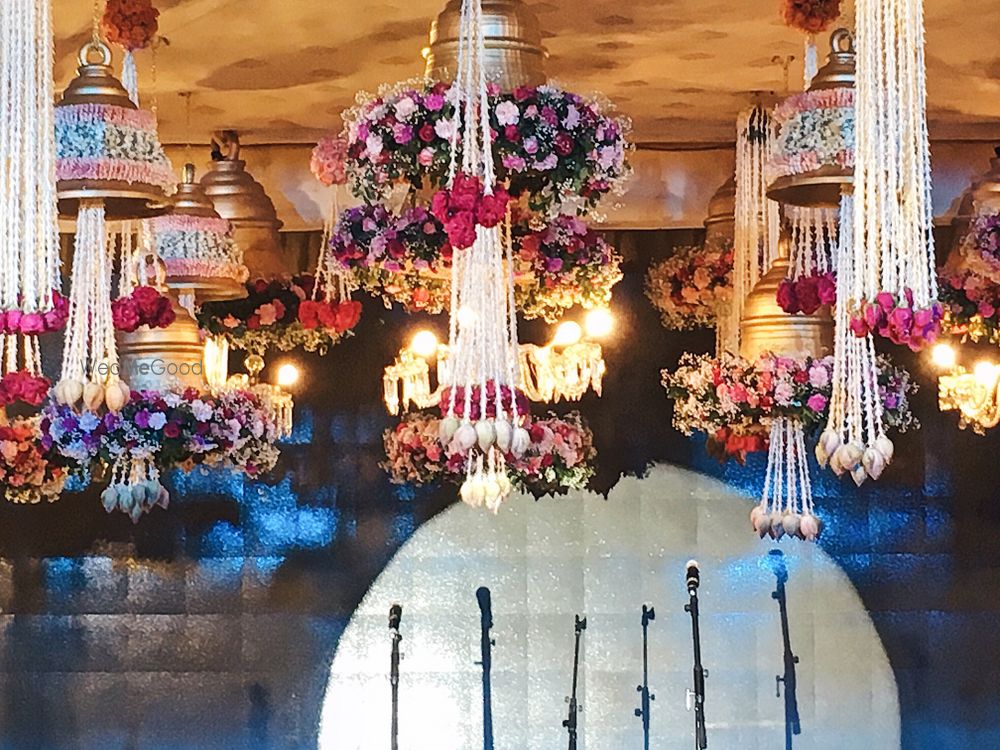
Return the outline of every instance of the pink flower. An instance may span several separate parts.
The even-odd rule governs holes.
[[[827,397],[819,393],[814,393],[808,398],[807,403],[808,408],[815,412],[820,413],[827,407]]]
[[[434,150],[428,147],[421,150],[418,156],[418,161],[420,165],[427,167],[432,166],[434,159]]]

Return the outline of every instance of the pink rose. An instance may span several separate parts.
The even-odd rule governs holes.
[[[823,394],[815,393],[808,398],[807,403],[808,408],[814,412],[819,413],[825,409],[827,405],[827,399]]]

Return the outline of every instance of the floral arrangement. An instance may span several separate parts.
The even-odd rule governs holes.
[[[110,180],[155,185],[169,193],[173,191],[175,178],[172,166],[165,154],[157,136],[155,115],[145,110],[126,108],[112,105],[87,103],[56,107],[55,112],[56,154],[57,180]]]
[[[168,276],[226,277],[244,284],[249,273],[243,263],[243,252],[232,239],[228,220],[212,217],[177,215],[165,215],[149,219],[149,225],[157,254],[163,260]]]
[[[959,248],[964,267],[995,283],[1000,283],[1000,214],[981,214],[974,218]]]
[[[832,387],[833,357],[796,359],[765,353],[752,362],[727,353],[720,358],[686,353],[674,372],[662,371],[662,382],[670,398],[675,401],[673,424],[676,429],[686,435],[701,431],[714,438],[713,450],[722,450],[726,456],[745,457],[746,453],[766,449],[767,441],[760,429],[766,420],[783,417],[800,420],[808,431],[826,423]],[[916,385],[905,370],[879,357],[879,388],[887,425],[901,432],[917,425],[910,409],[909,398],[916,389]]]
[[[504,217],[510,197],[505,188],[499,185],[495,187],[491,194],[487,194],[480,178],[462,173],[455,176],[452,186],[438,191],[434,196],[431,206],[433,215],[443,225],[451,247],[459,250],[471,247],[476,238],[476,226],[487,228],[496,227]]]
[[[5,373],[0,379],[0,409],[11,404],[22,403],[32,406],[40,406],[45,399],[51,387],[51,381],[42,375],[22,369]]]
[[[200,327],[209,333],[226,339],[232,347],[261,355],[272,348],[284,351],[301,346],[307,351],[324,351],[357,325],[361,312],[361,304],[356,301],[334,302],[313,300],[314,278],[306,274],[295,277],[269,280],[258,279],[247,284],[248,296],[242,299],[207,302],[198,309],[197,319]]]
[[[796,279],[783,279],[779,285],[777,292],[777,302],[784,312],[792,314],[814,315],[822,306],[835,304],[836,298],[836,283],[834,275],[830,272],[816,272]]]
[[[718,244],[678,247],[670,257],[651,266],[646,276],[646,295],[659,311],[663,325],[673,331],[714,325],[720,307],[730,301],[732,292],[733,247],[728,240]]]
[[[785,176],[801,174],[827,167],[848,171],[854,168],[855,131],[854,88],[839,87],[806,92],[787,98],[775,108],[774,114],[780,128],[774,151],[766,167],[768,181]]]
[[[57,291],[52,290],[52,307],[47,310],[36,312],[25,312],[19,309],[0,311],[0,334],[14,335],[21,334],[33,335],[58,331],[64,329],[69,313],[69,300]]]
[[[591,229],[576,216],[558,215],[545,229],[522,236],[518,253],[519,270],[528,280],[516,287],[517,304],[527,318],[539,317],[554,323],[564,311],[578,304],[586,308],[607,306],[610,302],[613,288],[623,277],[620,267],[621,258],[599,233]]]
[[[92,472],[102,467],[112,467],[116,479],[102,497],[106,508],[123,510],[131,515],[134,521],[155,504],[166,505],[166,499],[156,478],[159,471],[175,467],[188,468],[200,463],[225,465],[253,476],[271,470],[277,460],[277,426],[254,393],[234,389],[211,395],[188,389],[183,392],[133,391],[130,399],[119,413],[108,412],[101,416],[89,411],[79,413],[67,406],[51,401],[42,412],[40,446]],[[137,463],[154,467],[153,476],[140,482],[127,482],[128,467]]]
[[[870,333],[877,333],[896,344],[905,345],[915,352],[934,342],[940,332],[944,315],[944,306],[938,301],[926,308],[915,308],[912,291],[907,288],[901,298],[888,292],[880,292],[872,303],[863,299],[857,313],[852,316],[850,323],[851,330],[859,337],[863,337]]]
[[[606,107],[550,85],[520,88],[510,94],[491,87],[491,124],[496,136],[494,143],[498,178],[514,197],[525,196],[531,209],[551,217],[570,207],[581,212],[594,208],[605,194],[621,191],[628,172],[626,161],[628,122],[604,111]],[[451,163],[451,138],[454,131],[454,109],[447,84],[427,81],[407,82],[383,89],[378,96],[360,96],[357,106],[345,114],[348,150],[347,170],[352,192],[368,203],[384,201],[394,184],[405,183],[415,190],[444,188]]]
[[[128,296],[115,299],[111,305],[113,325],[117,331],[133,332],[144,325],[151,329],[168,327],[177,319],[170,298],[152,286],[136,286]]]
[[[706,452],[720,463],[725,463],[732,458],[742,466],[750,454],[767,451],[769,446],[769,431],[764,425],[753,425],[753,426],[738,428],[722,427],[707,436],[706,445]]]
[[[509,453],[506,459],[512,482],[521,489],[537,495],[564,493],[573,489],[584,489],[594,472],[593,463],[595,455],[592,433],[577,412],[561,417],[550,415],[526,424],[531,443],[520,459]],[[441,446],[439,419],[428,413],[408,413],[396,427],[385,432],[384,438],[387,460],[382,464],[395,484],[429,484],[445,480],[460,484],[465,478],[467,455],[453,440],[446,446]]]
[[[829,28],[831,24],[839,18],[841,11],[841,0],[783,0],[782,15],[785,24],[808,34],[816,34]]]
[[[347,183],[347,173],[346,162],[348,151],[347,139],[342,136],[324,136],[318,142],[311,153],[310,166],[311,171],[318,181],[325,186],[341,185]]]
[[[110,42],[120,45],[130,52],[148,47],[157,33],[159,11],[152,5],[151,0],[107,0],[101,23],[101,30],[104,37]]]
[[[600,105],[550,84],[517,87],[511,94],[500,94],[491,110],[492,125],[496,135],[495,147],[505,178],[510,181],[512,194],[526,197],[529,208],[549,217],[575,209],[579,214],[591,211],[608,192],[620,192],[628,175],[626,160],[628,122],[602,111],[608,105]]]
[[[6,423],[0,424],[0,492],[8,501],[18,503],[37,503],[44,499],[52,501],[58,498],[69,472],[60,457],[45,447],[40,433],[41,417],[17,417]]]
[[[943,329],[951,334],[978,342],[983,340],[1000,345],[1000,285],[990,279],[967,269],[941,277],[939,285],[939,296],[944,310]]]

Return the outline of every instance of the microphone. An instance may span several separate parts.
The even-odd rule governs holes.
[[[400,604],[392,604],[389,611],[389,629],[396,631],[398,631],[400,627],[402,612],[402,608]]]
[[[476,592],[476,595],[481,613],[483,623],[487,623],[492,627],[491,593],[488,587],[479,587]]]
[[[699,563],[695,560],[689,560],[686,566],[686,582],[688,593],[692,594],[699,588],[700,581]]]

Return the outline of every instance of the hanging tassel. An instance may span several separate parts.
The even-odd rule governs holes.
[[[751,512],[751,523],[756,533],[762,538],[767,536],[779,541],[785,535],[814,542],[822,530],[822,522],[816,517],[806,456],[803,424],[798,420],[781,417],[772,422],[770,431],[768,461],[761,501]]]
[[[810,33],[806,38],[804,49],[804,90],[808,90],[818,71],[818,53],[815,35]]]
[[[134,55],[131,50],[125,49],[123,58],[121,82],[128,94],[131,101],[138,107],[139,105],[138,80],[138,74]]]

